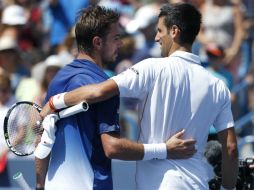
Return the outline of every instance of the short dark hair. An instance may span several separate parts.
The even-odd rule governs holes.
[[[95,5],[97,6],[89,6],[88,8],[84,9],[79,12],[79,17],[75,27],[75,32],[78,51],[80,51],[88,53],[92,51],[93,46],[92,41],[93,37],[98,36],[103,38],[104,37],[108,34],[110,27],[113,23],[117,23],[119,21],[120,15],[118,12],[101,6]]]
[[[163,5],[161,9],[158,17],[165,17],[164,23],[167,28],[171,28],[174,24],[175,25],[179,28],[181,32],[180,37],[180,43],[183,44],[192,44],[200,30],[201,20],[201,15],[199,11],[193,6],[187,3],[178,3],[176,4],[167,4]]]

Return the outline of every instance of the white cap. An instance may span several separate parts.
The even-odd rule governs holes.
[[[60,69],[63,65],[61,62],[61,58],[57,55],[49,55],[51,56],[47,57],[45,61],[46,67],[55,66],[56,67],[60,67]]]
[[[11,49],[16,49],[17,47],[17,41],[15,40],[16,39],[10,36],[3,36],[1,37],[0,38],[0,51]]]
[[[41,142],[40,142],[36,148],[34,152],[35,157],[40,158],[38,159],[43,159],[47,157],[50,153],[53,146],[53,144],[49,144]]]
[[[126,27],[126,31],[129,33],[133,33],[140,29],[143,29],[156,22],[158,17],[158,13],[159,13],[156,7],[151,5],[146,5],[137,10],[136,15],[135,13],[134,19],[129,22]]]
[[[22,25],[26,24],[27,20],[27,17],[26,17],[24,8],[18,5],[11,5],[7,7],[3,10],[2,17],[2,24],[13,25]]]

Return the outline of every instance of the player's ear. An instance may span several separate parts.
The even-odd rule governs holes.
[[[178,26],[174,25],[173,25],[170,30],[170,35],[173,37],[175,37],[179,35],[180,33],[180,28]]]
[[[100,50],[102,46],[102,38],[98,37],[100,36],[95,36],[93,39],[93,45],[96,50]]]

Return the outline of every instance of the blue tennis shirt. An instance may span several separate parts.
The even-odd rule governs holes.
[[[119,97],[116,96],[106,101],[91,105],[88,111],[77,114],[60,120],[57,124],[56,140],[51,153],[51,158],[45,183],[45,189],[78,190],[109,190],[113,189],[111,169],[111,160],[105,156],[101,141],[100,134],[110,132],[120,133],[119,124],[119,117],[118,113],[119,105]],[[104,73],[102,69],[95,64],[87,60],[80,60],[76,59],[71,63],[67,65],[59,71],[49,86],[46,101],[48,101],[50,97],[56,94],[69,91],[88,84],[98,83],[108,79],[108,76]]]

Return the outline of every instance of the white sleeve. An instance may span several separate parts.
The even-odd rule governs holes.
[[[148,93],[155,75],[153,67],[152,68],[153,59],[151,58],[152,59],[147,59],[140,62],[131,67],[125,71],[111,78],[112,79],[117,83],[120,93],[120,97],[129,97],[133,98],[142,99]]]
[[[231,107],[230,93],[229,90],[224,86],[226,85],[222,84],[224,82],[220,82],[219,88],[220,93],[218,94],[219,98],[221,101],[222,102],[220,110],[221,110],[219,114],[217,115],[216,120],[214,123],[214,127],[216,128],[217,132],[221,131],[223,130],[234,126],[234,122]]]

